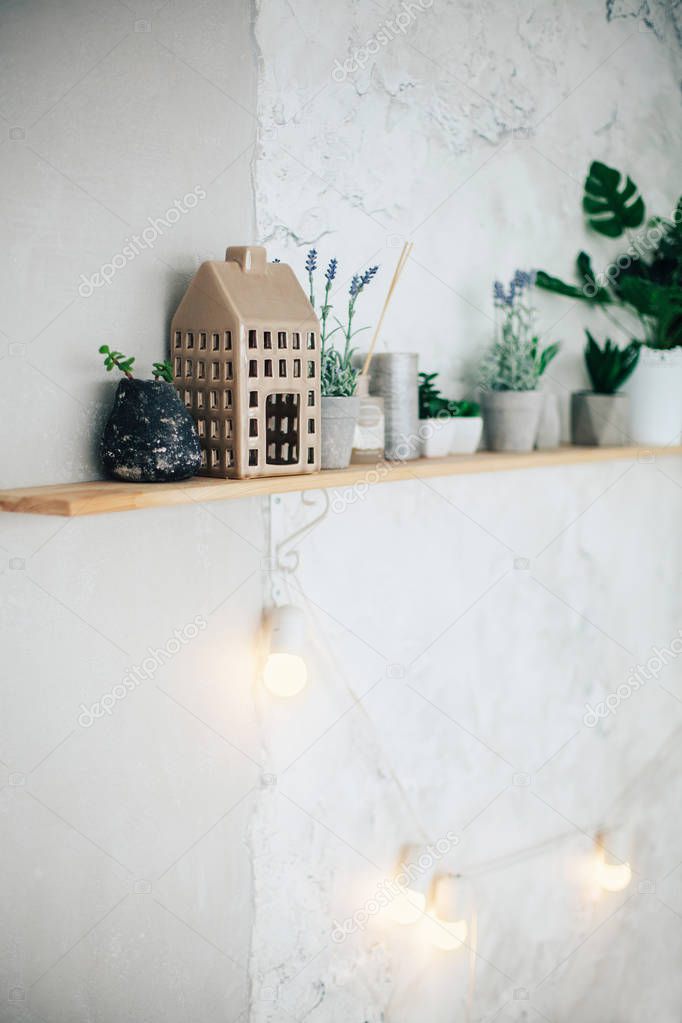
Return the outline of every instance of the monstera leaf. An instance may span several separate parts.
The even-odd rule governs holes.
[[[634,182],[628,177],[623,181],[623,175],[617,170],[595,160],[591,165],[584,187],[583,209],[587,213],[590,226],[600,234],[613,238],[621,236],[627,228],[636,228],[642,224],[645,214],[645,205]]]
[[[589,255],[583,251],[578,254],[576,262],[578,277],[583,283],[579,285],[569,284],[540,270],[536,274],[536,285],[545,290],[568,297],[596,303],[611,303],[611,297],[607,289],[597,284]]]
[[[579,299],[585,299],[586,297],[578,286],[566,283],[542,270],[538,270],[536,274],[536,286],[545,290],[550,291],[563,296]]]

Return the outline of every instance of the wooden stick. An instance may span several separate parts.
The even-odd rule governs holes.
[[[409,257],[413,246],[412,242],[409,243],[405,242],[399,259],[376,327],[361,373],[364,375],[368,372],[373,355],[374,349],[379,336],[385,315],[394,291],[403,269]]]

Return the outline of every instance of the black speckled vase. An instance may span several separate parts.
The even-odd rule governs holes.
[[[200,445],[192,417],[182,404],[172,384],[162,381],[129,379],[119,381],[113,408],[104,430],[101,446],[102,461],[107,474],[117,479],[130,482],[169,482],[187,479],[196,474],[200,465]]]

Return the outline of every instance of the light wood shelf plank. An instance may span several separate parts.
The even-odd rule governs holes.
[[[222,480],[198,477],[182,483],[162,484],[141,484],[99,481],[15,489],[0,491],[0,511],[70,517],[276,494],[352,486],[359,483],[372,484],[428,478],[585,464],[617,460],[648,461],[682,454],[682,445],[654,448],[637,447],[587,448],[567,445],[555,450],[518,454],[487,452],[433,459],[419,459],[411,462],[373,465],[353,465],[343,470],[330,470],[308,474],[240,480]]]

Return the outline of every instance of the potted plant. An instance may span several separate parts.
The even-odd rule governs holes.
[[[479,444],[483,426],[483,420],[480,414],[480,406],[476,403],[463,400],[456,401],[443,398],[434,383],[439,373],[419,373],[419,406],[421,453],[423,457],[441,457],[451,454],[465,454],[474,452]]]
[[[599,308],[623,330],[623,323],[613,319],[613,308],[633,318],[632,333],[638,332],[642,343],[638,361],[626,387],[630,397],[629,434],[635,442],[653,444],[679,443],[682,435],[682,263],[682,198],[668,219],[654,216],[637,236],[631,233],[645,222],[645,205],[635,183],[615,169],[596,161],[591,164],[584,186],[583,207],[591,229],[608,238],[618,238],[627,233],[630,245],[602,273],[595,274],[588,254],[581,251],[577,256],[578,284],[569,284],[542,271],[537,274],[537,285],[554,293],[581,300]]]
[[[336,319],[337,326],[328,331],[329,316],[332,308],[330,300],[332,285],[337,273],[338,260],[331,258],[326,269],[323,302],[319,305],[321,358],[321,469],[346,468],[350,462],[354,435],[360,407],[360,399],[356,392],[359,369],[352,365],[352,338],[360,331],[353,324],[357,299],[376,274],[379,268],[374,265],[362,273],[353,275],[350,283],[346,322]],[[314,275],[317,266],[317,252],[314,248],[308,251],[305,267],[308,277],[310,303],[316,309]],[[339,350],[329,343],[332,336],[340,331],[344,338],[343,350]]]
[[[101,443],[101,456],[106,473],[117,479],[130,482],[167,482],[183,480],[195,475],[200,466],[201,456],[199,441],[191,415],[181,402],[172,383],[172,366],[170,362],[153,363],[153,380],[134,379],[132,371],[135,359],[103,345],[99,349],[108,372],[117,369],[124,374],[118,385],[112,410],[105,427]]]
[[[632,340],[623,350],[607,338],[601,349],[590,332],[586,330],[587,341],[584,352],[584,360],[593,390],[574,392],[571,396],[571,438],[573,444],[592,446],[621,446],[628,435],[628,423],[629,401],[628,394],[618,392],[636,368],[640,352],[640,343]]]
[[[545,370],[560,348],[557,342],[541,350],[538,336],[533,333],[535,311],[528,298],[535,279],[533,274],[517,270],[507,291],[499,280],[494,283],[493,294],[497,317],[497,338],[483,360],[480,372],[485,433],[488,447],[496,451],[530,451],[534,447],[545,396],[537,388]]]

